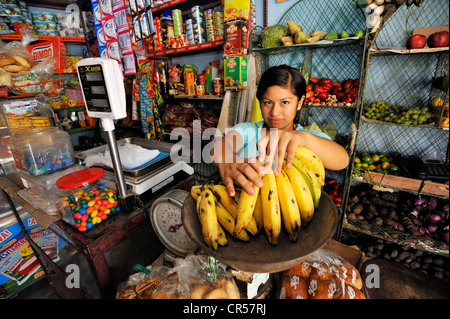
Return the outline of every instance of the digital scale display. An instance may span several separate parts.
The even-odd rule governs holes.
[[[78,70],[79,76],[82,86],[86,104],[88,111],[93,112],[100,112],[111,113],[111,106],[109,102],[108,96],[108,92],[103,74],[102,64],[97,64],[95,65],[78,66]]]

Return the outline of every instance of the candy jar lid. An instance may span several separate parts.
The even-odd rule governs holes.
[[[82,186],[90,183],[98,179],[103,176],[104,172],[102,168],[95,167],[70,173],[63,176],[56,181],[56,186],[60,189],[70,189]]]

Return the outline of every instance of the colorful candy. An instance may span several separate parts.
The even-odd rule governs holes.
[[[74,195],[62,197],[56,201],[57,208],[60,213],[63,220],[76,227],[79,231],[83,232],[90,229],[97,224],[108,218],[109,214],[120,211],[117,199],[117,192],[108,188],[104,185],[102,185],[88,190],[78,190]]]

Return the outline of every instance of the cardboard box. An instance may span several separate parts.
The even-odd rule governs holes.
[[[250,9],[250,0],[225,0],[224,3],[224,21],[227,21],[233,19],[242,19],[247,20],[249,19]]]
[[[249,31],[248,22],[241,20],[228,21],[225,25],[224,36],[224,42],[223,46],[224,50],[223,55],[224,57],[233,56],[247,56],[248,52],[249,40]]]
[[[184,74],[184,83],[185,93],[188,95],[195,95],[195,90],[194,73],[192,72],[187,72],[185,73]]]
[[[224,86],[225,90],[245,90],[247,87],[247,57],[240,56],[232,58],[228,58],[224,60]]]

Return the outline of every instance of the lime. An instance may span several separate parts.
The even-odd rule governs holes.
[[[364,163],[368,163],[372,160],[370,156],[368,155],[364,155],[362,159]]]
[[[380,156],[377,154],[373,154],[372,157],[372,159],[374,162],[378,162],[380,160]]]
[[[359,164],[357,163],[361,163],[361,159],[359,157],[355,157],[354,159],[354,163]]]
[[[348,32],[346,31],[342,31],[340,35],[340,38],[349,38],[350,36]]]

